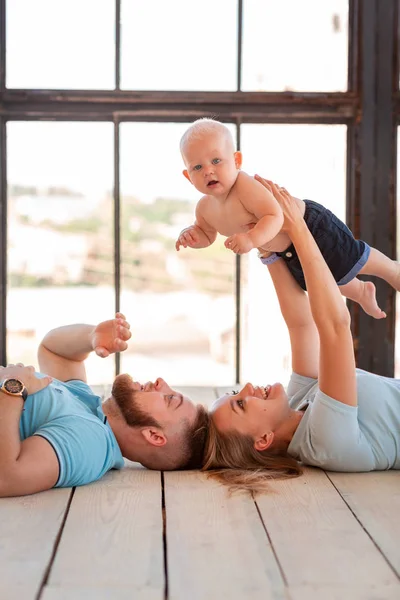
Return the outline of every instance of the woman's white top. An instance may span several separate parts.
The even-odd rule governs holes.
[[[288,388],[288,395],[291,408],[299,410],[308,406],[288,448],[288,453],[303,463],[335,471],[355,472],[392,469],[400,469],[400,380],[380,376],[356,369],[358,406],[349,406],[328,396],[319,389],[317,380],[293,373]]]

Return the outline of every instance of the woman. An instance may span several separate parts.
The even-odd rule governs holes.
[[[292,353],[292,375],[286,392],[280,383],[257,388],[248,383],[240,391],[221,397],[212,408],[209,434],[203,470],[213,469],[214,475],[234,489],[244,489],[257,492],[266,488],[268,479],[298,476],[302,473],[299,462],[335,471],[362,471],[400,469],[400,380],[386,378],[356,369],[350,325],[350,316],[336,283],[303,219],[295,201],[286,190],[257,176],[258,180],[272,192],[282,207],[285,219],[284,228],[293,242],[304,272],[308,295],[299,286],[289,272],[283,260],[276,260],[267,265],[278,296],[282,313],[289,331]],[[265,353],[272,351],[274,344],[266,332]]]

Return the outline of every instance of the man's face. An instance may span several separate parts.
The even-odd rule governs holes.
[[[184,425],[192,426],[196,417],[196,407],[189,399],[171,388],[162,378],[158,378],[153,382],[142,384],[133,380],[128,374],[121,374],[116,377],[113,385],[112,394],[127,424],[131,426],[149,426],[161,428],[168,437],[179,433]]]

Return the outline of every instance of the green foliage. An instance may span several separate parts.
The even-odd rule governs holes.
[[[176,224],[183,222],[182,227],[193,222],[195,209],[192,201],[158,197],[152,204],[145,204],[133,197],[122,198],[121,223],[121,269],[123,286],[128,289],[155,292],[169,292],[187,288],[188,282],[171,276],[168,270],[167,261],[176,254],[175,242],[170,233],[181,228]],[[60,245],[63,241],[62,234],[83,234],[88,242],[89,252],[82,259],[82,272],[78,282],[68,282],[68,272],[59,271],[43,278],[23,273],[9,273],[9,283],[11,287],[45,287],[91,285],[113,285],[114,263],[113,221],[109,209],[113,201],[109,196],[103,202],[92,218],[76,219],[66,223],[54,223],[49,217],[41,226],[60,232]],[[181,250],[179,257],[187,271],[191,289],[216,295],[232,293],[234,271],[234,256],[223,246],[224,238],[219,237],[210,247],[198,250],[188,249]],[[31,187],[12,186],[14,196],[25,194],[36,195],[36,189]],[[74,195],[67,189],[53,187],[48,189],[48,194]],[[160,251],[148,250],[147,242],[159,244]],[[29,224],[29,217],[19,216],[20,222]]]

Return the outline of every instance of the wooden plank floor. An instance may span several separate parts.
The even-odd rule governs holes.
[[[308,468],[302,478],[271,484],[271,492],[254,499],[245,494],[228,496],[225,489],[199,472],[152,473],[133,463],[127,463],[125,469],[108,473],[101,481],[82,488],[53,490],[24,498],[0,499],[0,600],[166,600],[261,599],[266,600],[396,600],[400,599],[400,471],[360,474],[336,474]],[[210,402],[221,389],[185,388],[184,392],[199,402]]]

